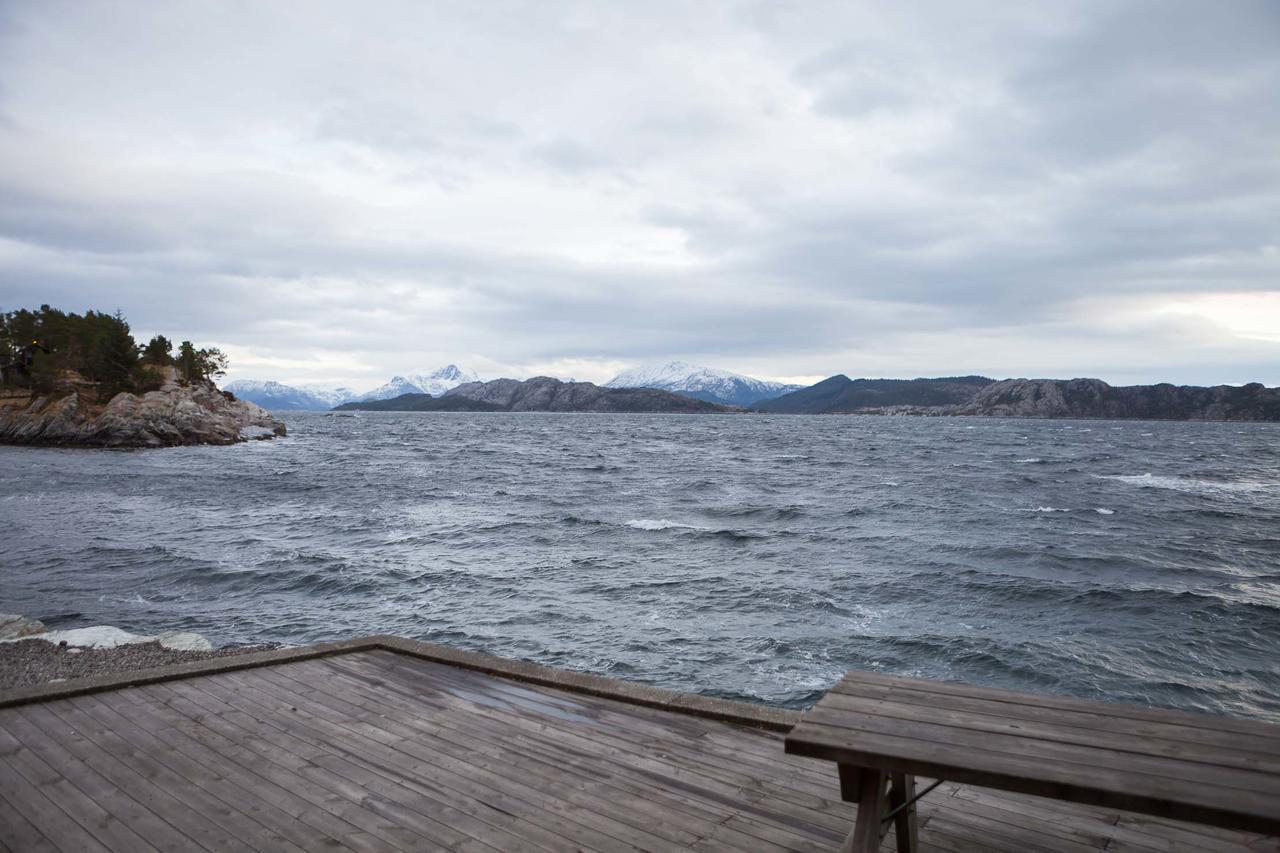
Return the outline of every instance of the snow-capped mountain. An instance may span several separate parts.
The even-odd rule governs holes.
[[[322,401],[330,408],[357,399],[359,394],[352,389],[345,387],[333,388],[312,384],[299,386],[300,390]]]
[[[642,366],[621,372],[604,386],[613,388],[646,387],[670,391],[713,402],[739,406],[749,406],[757,401],[774,398],[798,389],[800,386],[756,379],[727,371],[675,361],[660,366]]]
[[[479,381],[479,376],[472,371],[460,369],[456,365],[451,364],[427,373],[402,375],[397,375],[383,385],[359,397],[359,401],[390,399],[408,393],[425,393],[437,397],[457,386],[465,383]]]
[[[237,398],[246,400],[273,411],[324,411],[357,398],[357,394],[349,388],[326,389],[312,386],[302,387],[289,386],[275,381],[246,379],[233,381],[224,386],[223,390],[232,392]]]
[[[408,393],[425,393],[438,397],[457,385],[480,380],[475,373],[451,364],[430,372],[395,376],[388,382],[371,391],[360,394],[348,388],[329,388],[315,385],[291,386],[271,380],[237,380],[229,383],[223,388],[240,398],[274,411],[326,411],[347,402],[389,399]]]

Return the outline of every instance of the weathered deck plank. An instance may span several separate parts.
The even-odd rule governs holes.
[[[439,849],[476,851],[641,850],[828,850],[837,848],[851,826],[855,808],[840,801],[832,764],[784,754],[781,734],[545,685],[514,681],[382,648],[227,671],[0,709],[0,853],[5,850],[303,850],[410,851]],[[948,783],[919,803],[921,848],[944,853],[1015,851],[1280,851],[1276,840]],[[1268,767],[1280,757],[1269,741],[1253,754],[1240,748],[1241,738],[1258,730],[1248,723],[1225,738],[1208,730],[1192,739],[1191,754],[1213,766]],[[1095,719],[1068,703],[1052,709],[1055,721],[1140,735],[1167,723],[1158,715]],[[996,737],[1013,737],[1000,713],[982,715],[943,690],[936,706],[947,720]],[[873,709],[894,687],[879,685],[846,701]],[[922,705],[935,700],[897,694],[893,698]]]

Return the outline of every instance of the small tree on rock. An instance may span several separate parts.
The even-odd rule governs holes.
[[[180,375],[184,381],[188,382],[199,378],[198,359],[197,351],[190,341],[182,341],[179,346],[176,361],[176,365]]]
[[[228,361],[227,356],[217,348],[206,348],[196,349],[190,341],[183,341],[179,346],[176,364],[180,375],[186,382],[211,380],[225,374]]]
[[[210,347],[201,349],[196,353],[200,372],[200,379],[212,380],[225,374],[228,363],[228,357],[218,348]]]
[[[155,335],[148,343],[144,349],[142,355],[143,362],[161,366],[173,365],[174,361],[172,354],[173,345],[171,341],[162,335]]]

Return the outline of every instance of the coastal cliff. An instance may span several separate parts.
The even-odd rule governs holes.
[[[272,438],[285,435],[285,425],[260,407],[224,394],[208,381],[180,382],[174,369],[166,367],[161,388],[140,395],[124,392],[116,394],[105,405],[92,402],[92,396],[74,388],[42,395],[11,391],[0,397],[0,443],[12,444],[117,448],[145,448],[202,444],[227,445],[249,440]]]

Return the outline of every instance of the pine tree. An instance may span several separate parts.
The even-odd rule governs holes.
[[[148,343],[143,351],[142,357],[145,363],[164,366],[173,364],[174,360],[172,354],[173,345],[171,341],[162,335],[155,335]]]
[[[128,388],[133,370],[138,360],[138,348],[122,315],[118,312],[113,316],[100,314],[96,316],[98,328],[92,344],[90,363],[92,376],[99,382],[101,396],[108,397]]]
[[[182,341],[179,347],[176,363],[180,376],[187,382],[200,378],[199,361],[199,355],[190,341]]]

